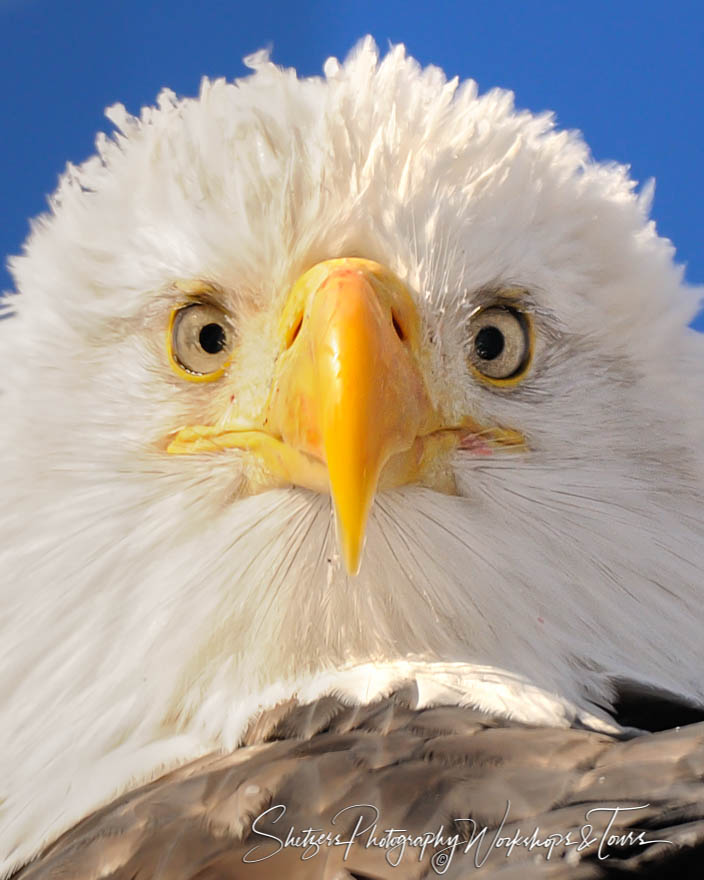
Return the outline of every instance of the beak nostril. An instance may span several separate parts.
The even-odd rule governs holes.
[[[399,339],[404,342],[406,338],[406,335],[396,314],[393,310],[392,313],[392,321],[394,329]]]
[[[295,323],[287,335],[286,344],[287,349],[291,347],[295,341],[300,332],[303,321],[303,314],[301,313],[298,317]]]

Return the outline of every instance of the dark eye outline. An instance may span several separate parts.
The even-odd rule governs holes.
[[[501,309],[508,312],[517,319],[524,333],[525,347],[525,354],[517,369],[507,377],[501,378],[488,376],[473,362],[471,352],[467,359],[470,370],[479,380],[492,387],[508,389],[518,386],[524,379],[532,364],[535,345],[535,333],[532,319],[529,313],[519,308],[513,303],[501,300],[478,308],[471,314],[469,321],[471,326],[472,321],[485,312],[496,309]],[[470,331],[471,342],[474,346],[475,335]]]
[[[196,306],[210,306],[219,310],[223,315],[227,324],[227,315],[223,310],[209,302],[197,300],[192,300],[180,304],[172,309],[167,330],[167,349],[169,362],[174,372],[180,377],[192,382],[211,382],[221,378],[230,364],[232,351],[224,363],[214,371],[207,373],[198,372],[190,369],[180,362],[174,350],[174,333],[176,322],[183,311]]]

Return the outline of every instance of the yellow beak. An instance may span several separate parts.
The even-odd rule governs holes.
[[[348,572],[358,572],[368,517],[382,470],[393,456],[411,451],[417,438],[433,429],[436,421],[418,362],[419,316],[407,290],[388,270],[376,263],[358,258],[323,262],[302,276],[293,288],[283,314],[282,332],[289,346],[280,358],[265,422],[268,430],[278,433],[285,444],[325,463],[333,500],[341,549]]]

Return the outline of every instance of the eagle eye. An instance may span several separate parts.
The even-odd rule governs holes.
[[[221,376],[230,359],[232,344],[232,333],[229,320],[225,312],[213,305],[206,303],[192,303],[173,310],[171,318],[169,336],[169,352],[171,364],[179,375],[192,381],[204,381],[213,380]]]
[[[515,307],[503,304],[479,309],[470,317],[470,349],[469,360],[471,369],[483,379],[494,385],[507,386],[515,384],[523,378],[530,364],[532,353],[532,342],[531,325],[527,315]]]

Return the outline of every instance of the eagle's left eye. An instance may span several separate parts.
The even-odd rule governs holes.
[[[511,385],[523,378],[530,363],[532,345],[529,318],[522,312],[510,305],[500,305],[480,309],[470,317],[470,364],[476,373],[492,384],[500,386]]]
[[[193,303],[174,310],[171,317],[169,337],[169,354],[172,365],[178,374],[192,381],[206,381],[219,378],[230,360],[232,343],[232,334],[229,320],[225,312],[213,305],[206,303]]]

